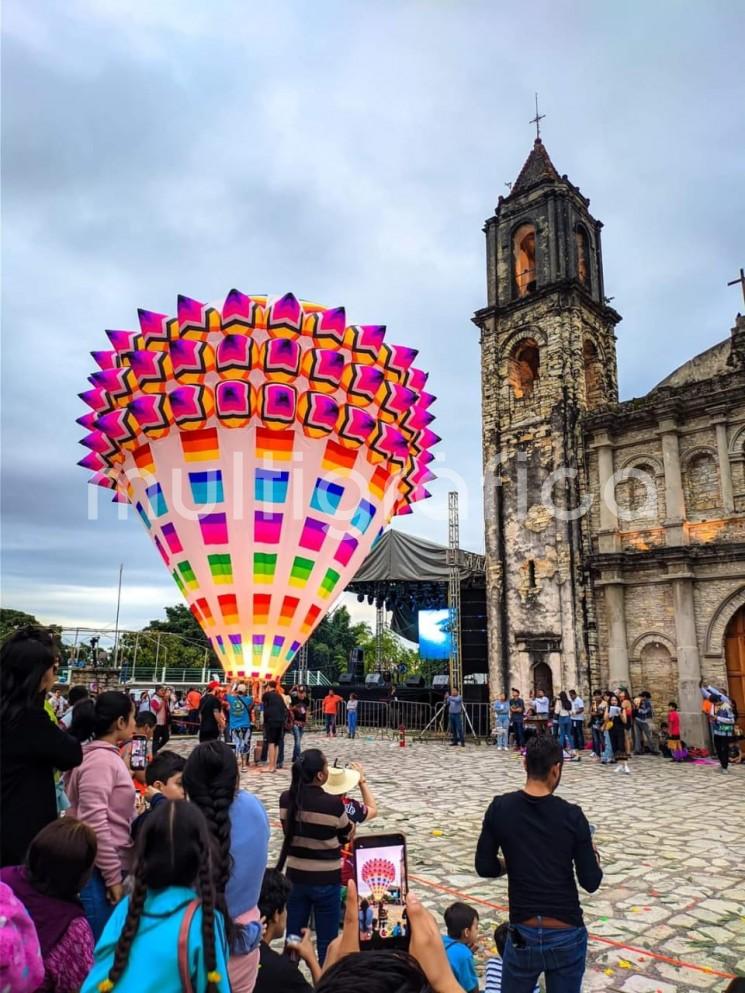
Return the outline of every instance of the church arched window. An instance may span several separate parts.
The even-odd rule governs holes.
[[[518,227],[513,236],[513,272],[515,289],[518,297],[522,298],[536,291],[536,233],[534,224],[523,224]]]
[[[588,289],[591,289],[590,264],[590,243],[588,234],[585,228],[581,225],[575,226],[575,243],[577,266],[577,277],[580,283]]]
[[[593,409],[603,403],[604,396],[603,385],[603,375],[601,359],[596,345],[589,337],[583,341],[583,360],[586,404],[588,409]]]
[[[515,398],[526,398],[532,395],[535,382],[539,377],[540,357],[539,349],[536,341],[530,337],[518,342],[513,348],[508,361],[508,379]]]
[[[622,530],[638,527],[649,526],[658,519],[659,512],[656,474],[653,466],[643,463],[638,463],[625,470],[623,477],[616,486],[617,515],[622,523]]]
[[[713,454],[704,451],[696,453],[689,459],[684,471],[684,476],[687,516],[691,519],[705,519],[712,516],[712,512],[718,511],[720,504],[720,491],[718,467]]]

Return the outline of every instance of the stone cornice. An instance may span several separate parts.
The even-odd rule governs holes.
[[[489,317],[504,317],[519,313],[520,309],[530,310],[538,301],[545,301],[561,292],[576,294],[576,298],[570,302],[562,302],[561,310],[568,310],[573,306],[583,306],[595,313],[601,320],[615,325],[623,319],[612,307],[602,305],[593,300],[578,280],[572,278],[551,284],[524,298],[517,299],[505,304],[486,307],[477,310],[471,320],[477,326],[481,328]]]
[[[742,403],[745,387],[745,377],[739,370],[677,387],[661,387],[644,396],[629,400],[583,415],[583,429],[589,433],[606,431],[613,435],[621,435],[631,428],[658,424],[661,419],[670,419],[680,423],[690,419],[692,414],[704,413],[720,415],[722,411],[731,410]]]
[[[644,565],[656,565],[675,566],[678,571],[669,573],[669,579],[684,578],[692,566],[698,564],[737,562],[745,564],[745,542],[725,542],[721,541],[709,544],[664,546],[638,551],[625,550],[621,552],[605,553],[593,553],[589,558],[589,565],[595,573],[612,572],[617,573],[629,570],[635,570]]]

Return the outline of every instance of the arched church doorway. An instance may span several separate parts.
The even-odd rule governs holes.
[[[659,642],[650,642],[643,647],[640,654],[640,685],[632,687],[635,693],[646,690],[652,693],[653,705],[659,719],[663,719],[660,715],[667,713],[669,702],[679,699],[677,665],[672,659],[669,651],[666,646]]]
[[[553,680],[552,671],[549,665],[544,662],[539,662],[534,665],[532,672],[534,690],[537,691],[542,689],[549,698],[553,698]]]
[[[725,653],[727,678],[729,692],[737,707],[738,714],[741,721],[745,716],[745,606],[743,604],[731,619],[725,631]]]

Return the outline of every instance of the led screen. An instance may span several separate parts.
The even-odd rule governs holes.
[[[449,610],[444,609],[436,610],[420,610],[418,614],[419,647],[420,657],[426,660],[448,660],[450,655],[451,641]]]

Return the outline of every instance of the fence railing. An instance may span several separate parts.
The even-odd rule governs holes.
[[[321,670],[309,670],[302,673],[302,681],[300,678],[301,674],[298,672],[292,673],[297,682],[310,687],[315,686],[330,686],[331,682]],[[283,683],[288,686],[288,680],[283,677]]]
[[[177,687],[203,687],[215,676],[219,679],[223,678],[221,672],[212,667],[188,667],[157,665],[153,663],[139,663],[135,666],[122,665],[120,679],[129,688],[149,687],[159,684]],[[331,686],[329,679],[319,670],[310,670],[303,673],[304,684],[308,686]],[[70,685],[75,668],[69,667],[60,671],[58,678],[63,685]],[[299,673],[295,673],[283,678],[284,685],[288,687]],[[90,670],[92,676],[95,670]]]
[[[449,733],[448,707],[441,703],[436,705],[409,701],[375,701],[359,700],[357,708],[357,726],[359,730],[375,731],[382,737],[392,737],[398,734],[402,725],[408,735],[431,738],[444,737]],[[493,733],[493,721],[491,705],[487,703],[465,703],[465,734],[478,738],[490,738]],[[312,718],[316,726],[324,727],[323,699],[312,700]],[[347,726],[347,705],[345,700],[337,707],[336,722],[337,730]]]

